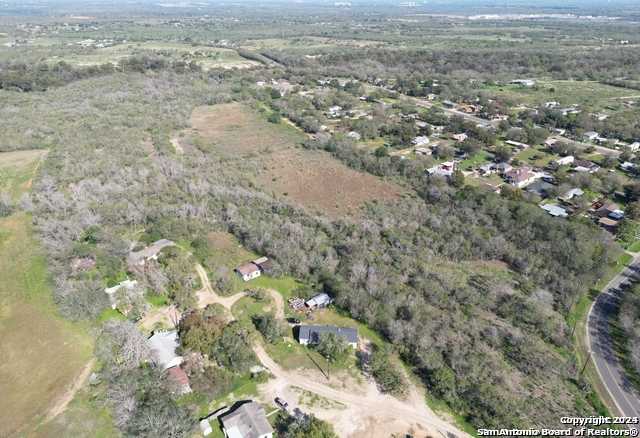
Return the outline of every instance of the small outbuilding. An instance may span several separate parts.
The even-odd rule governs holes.
[[[325,293],[321,293],[311,298],[304,303],[308,308],[313,309],[325,308],[326,307],[333,303],[333,299],[329,295]]]

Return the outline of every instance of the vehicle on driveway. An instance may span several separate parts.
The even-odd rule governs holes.
[[[275,400],[274,400],[277,406],[284,410],[286,410],[288,406],[288,403],[283,399],[279,397],[276,397]]]

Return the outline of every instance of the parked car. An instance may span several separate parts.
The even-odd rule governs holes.
[[[275,400],[276,405],[280,407],[281,409],[286,410],[288,406],[288,403],[283,399],[279,397],[276,397]]]
[[[290,324],[294,324],[296,325],[301,323],[301,321],[299,319],[295,318],[287,318],[287,322]]]

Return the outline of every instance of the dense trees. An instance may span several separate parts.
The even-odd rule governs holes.
[[[46,100],[36,93],[26,96],[28,106],[10,98],[3,114],[7,122],[6,138],[20,138],[14,132],[27,124],[51,126],[50,136],[59,146],[51,150],[34,185],[33,208],[35,225],[49,254],[57,285],[56,296],[65,315],[90,318],[108,306],[103,290],[109,278],[117,279],[130,244],[122,238],[143,227],[151,240],[160,237],[191,241],[205,229],[225,229],[235,234],[246,247],[273,258],[276,272],[287,272],[335,295],[338,305],[385,336],[431,389],[477,425],[555,425],[558,411],[579,415],[594,413],[583,393],[574,385],[575,364],[565,352],[571,342],[562,315],[579,292],[592,284],[615,254],[610,241],[595,228],[578,222],[553,220],[537,207],[465,187],[459,190],[441,181],[424,179],[425,161],[373,155],[337,138],[305,143],[305,147],[325,149],[353,168],[397,179],[414,192],[390,204],[371,204],[359,219],[329,221],[285,204],[256,189],[249,178],[260,165],[260,156],[231,161],[193,147],[181,157],[146,143],[151,132],[157,139],[185,126],[194,105],[228,99],[230,90],[216,80],[207,81],[196,74],[161,73],[153,76],[132,73],[82,81],[47,91]],[[194,318],[193,340],[186,341],[200,351],[212,346],[207,354],[227,371],[246,371],[255,361],[243,326],[235,322],[210,337],[199,329],[208,326],[203,314]],[[170,253],[161,270],[177,270],[149,283],[165,284],[166,289],[194,287],[178,271],[191,266]],[[98,256],[97,271],[90,275],[71,272],[70,263],[75,251]],[[85,231],[98,224],[103,235]],[[181,333],[189,340],[191,328],[181,327]],[[95,136],[82,135],[90,124]],[[126,397],[122,406],[138,403]]]

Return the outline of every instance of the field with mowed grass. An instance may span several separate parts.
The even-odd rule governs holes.
[[[93,343],[82,327],[65,321],[58,316],[51,295],[51,285],[44,254],[33,233],[30,214],[17,211],[0,220],[0,336],[2,340],[0,347],[0,409],[3,420],[0,424],[0,436],[29,435],[43,419],[47,413],[65,393],[91,357]],[[0,153],[0,190],[11,194],[14,200],[31,187],[31,178],[44,151],[27,151],[23,152]]]

